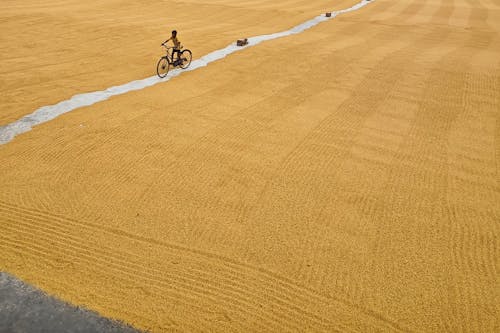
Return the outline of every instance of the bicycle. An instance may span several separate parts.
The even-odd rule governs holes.
[[[177,53],[177,59],[174,61],[173,47],[164,44],[160,44],[166,49],[166,55],[160,58],[157,65],[157,73],[160,78],[164,78],[168,73],[170,66],[176,67],[178,66],[183,69],[188,68],[191,62],[192,58],[192,52],[187,49],[182,50],[181,52]]]

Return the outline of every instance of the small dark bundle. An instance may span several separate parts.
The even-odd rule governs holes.
[[[245,39],[239,40],[237,40],[237,46],[243,46],[248,44],[248,40],[246,37]]]

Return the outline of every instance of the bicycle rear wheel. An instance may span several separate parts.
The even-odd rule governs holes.
[[[162,57],[158,62],[157,67],[157,73],[160,78],[164,78],[167,74],[169,70],[170,64],[167,58],[166,57]]]
[[[188,68],[191,62],[192,58],[192,54],[190,50],[187,49],[183,51],[182,52],[180,56],[181,60],[182,60],[180,66],[183,70],[184,69]]]

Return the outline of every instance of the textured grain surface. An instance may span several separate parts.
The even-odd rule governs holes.
[[[239,38],[275,32],[289,28],[325,11],[348,7],[360,0],[344,0],[329,2],[322,0],[283,0],[279,1],[257,0],[233,2],[229,0],[151,1],[92,0],[88,1],[68,0],[29,1],[2,0],[0,7],[0,46],[0,81],[2,92],[0,99],[0,126],[16,120],[40,107],[65,100],[76,94],[104,89],[108,87],[151,76],[155,73],[157,61],[162,51],[160,44],[169,37],[171,29],[178,29],[181,42],[192,50],[197,57],[225,46]]]
[[[39,127],[0,148],[0,270],[6,270],[64,299],[153,332],[240,331],[462,331],[493,332],[499,330],[500,185],[500,1],[378,0],[371,5],[318,26],[299,35],[268,42],[162,84],[74,111]],[[324,1],[244,1],[237,6],[222,0],[209,2],[221,16],[213,26],[204,15],[196,16],[199,2],[163,4],[184,8],[171,14],[184,22],[192,46],[207,40],[220,47],[242,35],[278,31],[323,11]],[[96,89],[111,81],[149,76],[153,60],[136,49],[126,51],[122,62],[135,64],[115,72],[97,57],[95,67],[107,67],[102,77],[81,76],[81,86]],[[35,89],[34,96],[59,100],[69,92],[57,92],[59,73],[42,84],[56,88],[44,97],[45,88]],[[17,115],[31,112],[34,104],[20,99],[8,110]],[[139,24],[149,27],[161,24],[131,11]],[[141,47],[153,40],[162,34],[155,27]],[[136,27],[120,26],[121,35],[133,35]],[[340,1],[332,9],[348,7],[356,1]],[[102,45],[93,45],[93,53],[106,52]],[[266,25],[250,24],[259,17]],[[227,29],[226,20],[239,29]],[[12,83],[22,91],[24,82]],[[100,27],[99,19],[87,23]],[[200,47],[200,55],[212,49]]]

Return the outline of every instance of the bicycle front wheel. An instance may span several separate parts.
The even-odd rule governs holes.
[[[184,69],[188,68],[191,62],[192,58],[192,54],[190,50],[186,49],[187,50],[182,51],[181,56],[181,61],[180,66],[183,70]]]
[[[160,78],[165,78],[169,70],[170,64],[167,58],[166,57],[162,57],[158,62],[157,67],[157,73]]]

